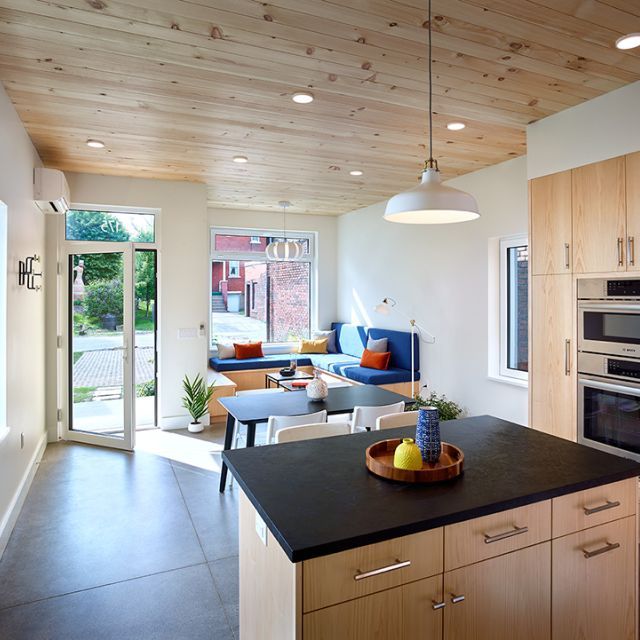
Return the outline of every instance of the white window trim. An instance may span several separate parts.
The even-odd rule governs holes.
[[[499,271],[500,275],[499,286],[500,309],[499,320],[499,335],[500,339],[499,356],[499,366],[498,375],[500,379],[506,379],[510,381],[518,381],[525,384],[528,383],[528,372],[524,372],[512,369],[507,366],[508,358],[508,321],[507,317],[508,313],[508,269],[507,252],[509,248],[518,247],[524,245],[528,245],[528,237],[525,233],[512,236],[501,238],[499,242]]]
[[[266,260],[265,252],[228,252],[215,250],[215,238],[216,234],[228,235],[282,237],[282,231],[278,229],[263,229],[213,226],[210,228],[209,273],[209,297],[211,293],[212,267],[213,261],[257,261]],[[308,252],[297,261],[310,263],[309,277],[310,295],[310,331],[316,325],[317,293],[315,286],[317,276],[316,271],[317,267],[315,250],[316,244],[316,232],[303,232],[291,229],[286,231],[289,238],[308,240]],[[286,342],[282,343],[263,343],[263,351],[268,354],[291,353],[297,343]],[[209,343],[210,355],[215,357],[217,350],[212,340],[213,327],[209,321]]]
[[[0,443],[9,435],[7,407],[7,316],[8,305],[7,292],[8,277],[8,206],[0,200],[0,263],[1,267],[0,278],[0,352],[2,360],[0,362]]]

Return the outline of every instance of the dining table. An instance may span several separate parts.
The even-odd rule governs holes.
[[[294,416],[315,413],[324,409],[328,415],[346,414],[352,413],[355,406],[382,406],[403,401],[410,404],[411,398],[374,385],[353,385],[344,387],[330,388],[328,395],[324,400],[311,400],[305,392],[252,394],[244,396],[219,397],[218,401],[227,412],[227,417],[224,444],[224,451],[231,449],[236,421],[247,426],[246,447],[254,447],[256,428],[259,423],[267,422],[270,416]],[[222,460],[219,491],[224,493],[227,477],[227,464]]]

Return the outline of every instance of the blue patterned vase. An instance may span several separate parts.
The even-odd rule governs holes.
[[[434,463],[438,461],[441,453],[441,441],[438,409],[434,407],[425,407],[419,409],[415,440],[421,452],[423,460],[428,463]]]

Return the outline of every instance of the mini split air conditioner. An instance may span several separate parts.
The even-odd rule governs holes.
[[[69,210],[70,194],[69,187],[63,172],[58,170],[45,168],[34,168],[34,199],[37,205],[43,213],[56,214],[64,214]]]

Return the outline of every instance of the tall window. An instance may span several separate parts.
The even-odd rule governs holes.
[[[500,375],[523,380],[528,380],[528,240],[526,236],[515,236],[501,239],[500,245]]]
[[[296,239],[304,243],[306,250],[302,260],[294,262],[273,262],[266,260],[265,249],[272,240],[278,239],[267,231],[261,232],[230,229],[217,229],[213,228],[211,242],[211,346],[215,347],[217,342],[235,342],[259,340],[268,343],[280,343],[293,341],[309,336],[311,311],[311,282],[314,258],[314,234],[296,234]]]

